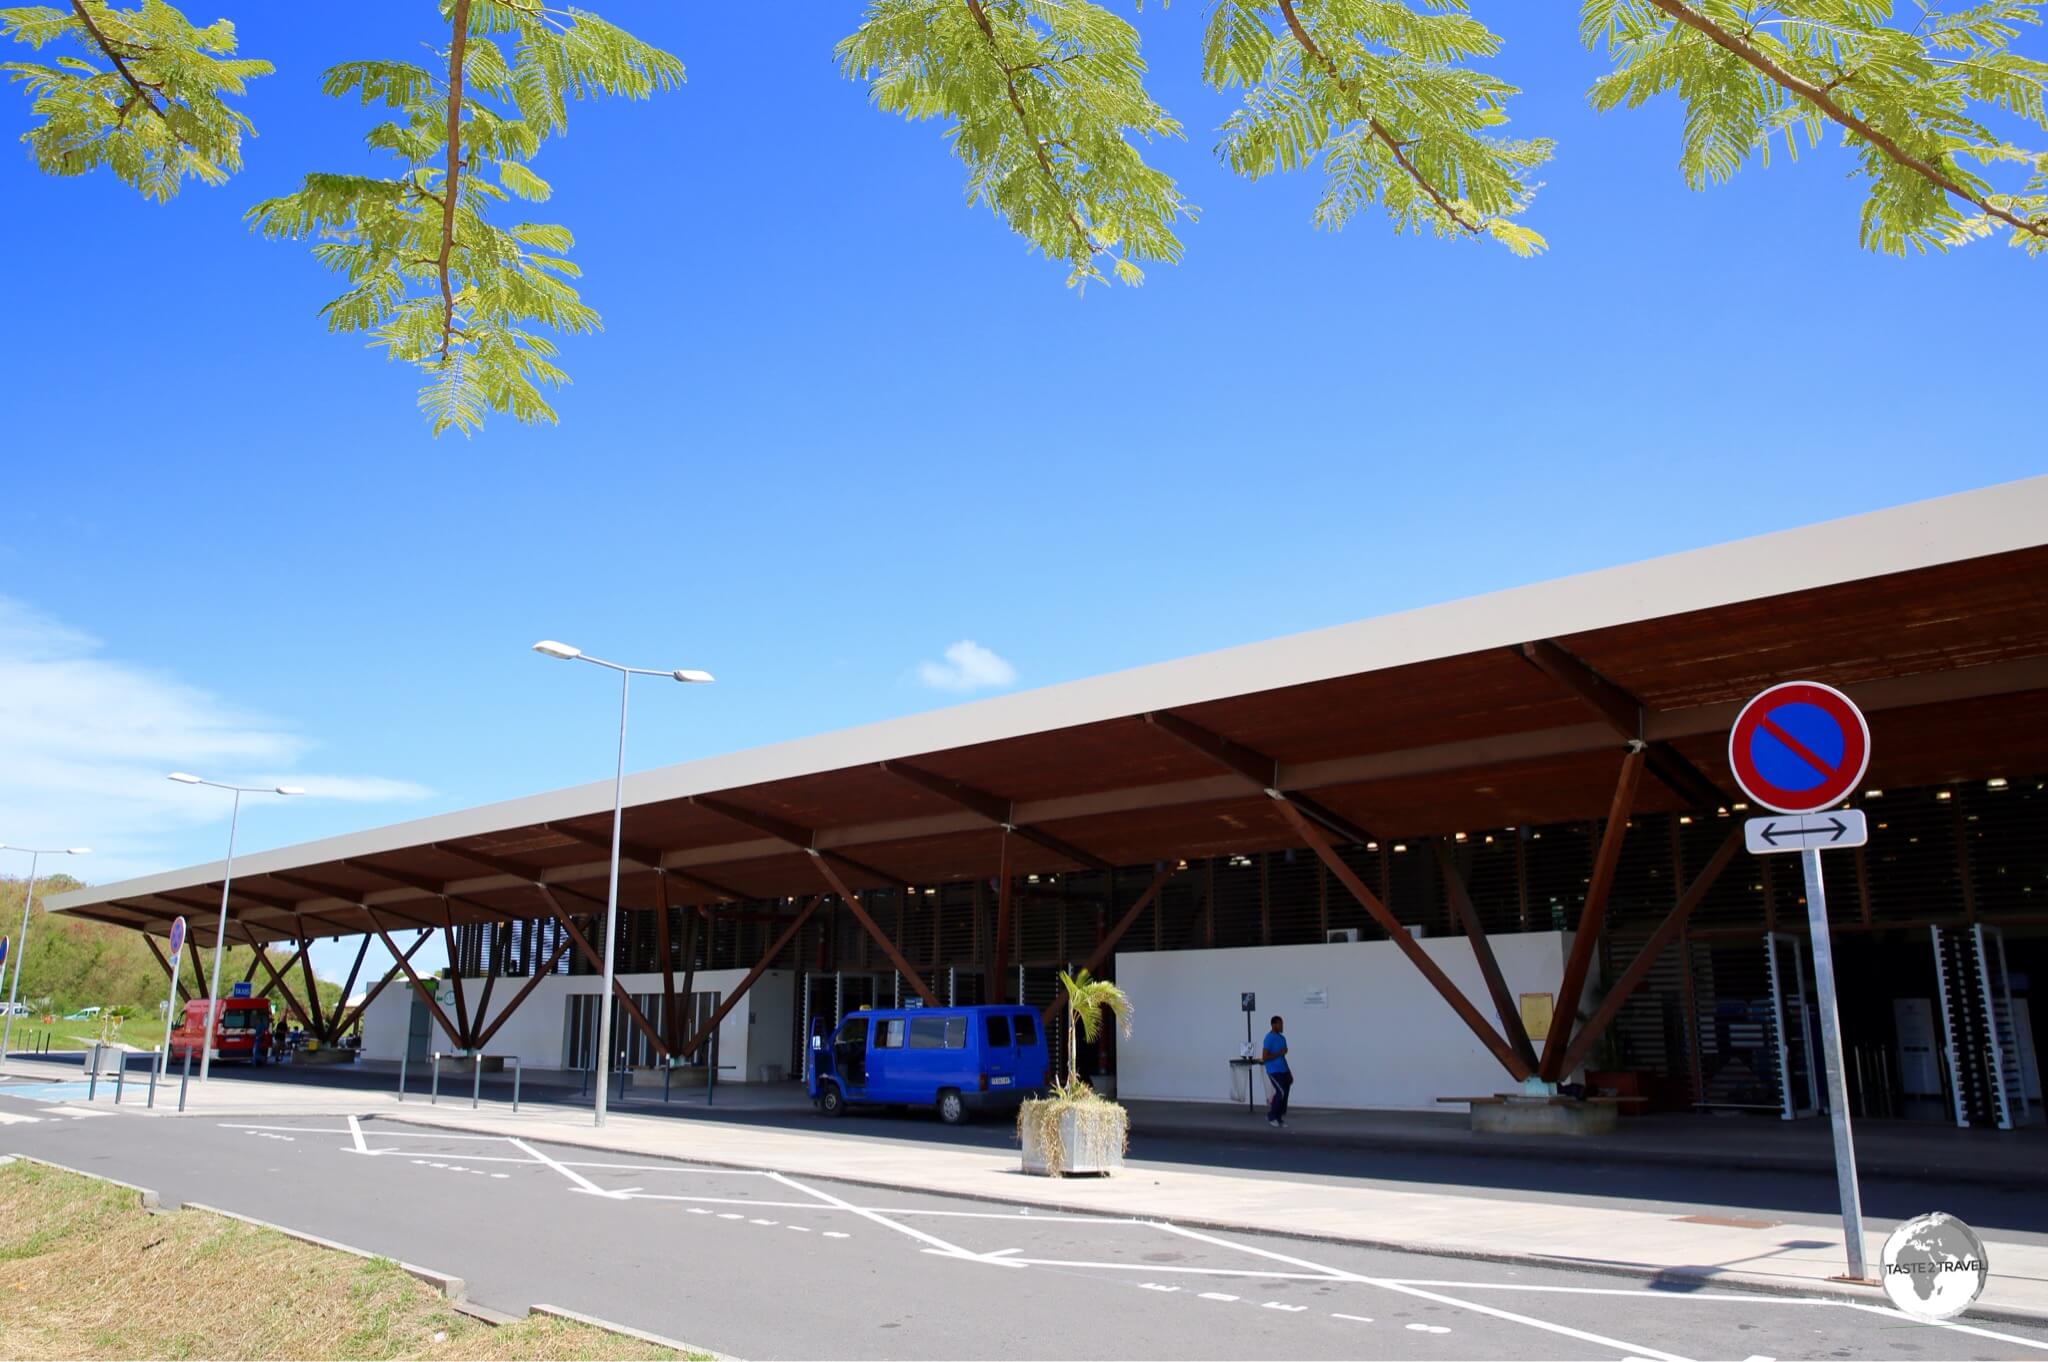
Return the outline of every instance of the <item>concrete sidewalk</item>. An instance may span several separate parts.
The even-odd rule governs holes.
[[[1845,1268],[1839,1235],[1771,1221],[1633,1210],[1276,1179],[1143,1166],[1115,1178],[1050,1180],[1025,1176],[1014,1152],[702,1120],[685,1121],[615,1111],[603,1130],[592,1128],[588,1110],[545,1103],[525,1104],[517,1115],[495,1102],[473,1112],[463,1100],[434,1105],[388,1092],[301,1087],[217,1075],[207,1091],[194,1087],[186,1114],[217,1118],[325,1115],[387,1118],[464,1132],[546,1140],[621,1153],[831,1178],[885,1187],[935,1191],[999,1202],[1162,1220],[1200,1228],[1267,1233],[1448,1255],[1606,1271],[1684,1287],[1717,1284],[1879,1301],[1879,1291],[1829,1280]],[[1986,1245],[1992,1276],[1975,1314],[2032,1323],[2048,1322],[2048,1247],[1994,1239]],[[14,1060],[4,1071],[44,1079],[76,1077],[76,1067]],[[1868,1235],[1867,1260],[1875,1266],[1884,1236]]]

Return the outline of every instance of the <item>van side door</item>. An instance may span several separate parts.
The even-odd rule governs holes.
[[[865,1087],[867,1080],[867,1059],[869,1019],[864,1015],[855,1015],[847,1018],[842,1024],[833,1042],[833,1068],[845,1090],[854,1091]]]

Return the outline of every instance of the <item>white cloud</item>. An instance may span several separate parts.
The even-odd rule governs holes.
[[[944,662],[924,661],[918,664],[917,675],[924,684],[935,689],[959,692],[1008,686],[1016,681],[1016,672],[1012,664],[991,650],[971,640],[961,640],[950,645],[943,651]]]
[[[164,673],[102,656],[100,640],[5,597],[0,597],[0,816],[0,839],[18,845],[92,844],[95,856],[62,869],[98,881],[183,863],[178,851],[189,829],[218,821],[221,808],[164,779],[170,770],[191,768],[211,778],[247,784],[295,784],[312,796],[363,802],[411,801],[430,793],[411,782],[304,771],[297,765],[313,745],[280,720],[248,711]],[[24,873],[9,861],[3,873]]]

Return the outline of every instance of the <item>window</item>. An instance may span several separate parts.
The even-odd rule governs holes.
[[[990,1015],[985,1018],[985,1037],[987,1045],[996,1048],[1009,1048],[1011,1044],[1011,1032],[1008,1018],[1000,1015]]]
[[[876,1020],[876,1037],[875,1044],[877,1048],[900,1048],[904,1047],[905,1018],[887,1018]]]
[[[841,1025],[835,1043],[865,1045],[866,1039],[867,1021],[866,1017],[850,1017]]]
[[[921,1016],[910,1019],[909,1036],[909,1049],[965,1049],[966,1018],[961,1016]]]
[[[1038,1044],[1038,1031],[1035,1017],[1027,1013],[1014,1015],[1014,1021],[1016,1040],[1021,1047]]]

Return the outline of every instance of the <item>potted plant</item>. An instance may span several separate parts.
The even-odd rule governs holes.
[[[1054,1084],[1047,1096],[1025,1100],[1018,1113],[1018,1133],[1023,1152],[1023,1170],[1028,1173],[1057,1177],[1072,1173],[1111,1173],[1122,1166],[1128,1142],[1128,1115],[1120,1105],[1101,1096],[1076,1075],[1077,1037],[1085,1035],[1091,1042],[1098,1034],[1104,1011],[1114,1016],[1123,1035],[1130,1035],[1132,1007],[1129,998],[1112,982],[1096,979],[1085,970],[1059,975],[1069,1008],[1065,1080]]]

